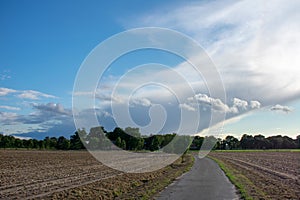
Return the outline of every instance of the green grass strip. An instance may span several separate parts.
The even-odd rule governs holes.
[[[235,150],[213,150],[213,152],[300,152],[300,149],[269,149],[265,150],[259,149],[248,149],[244,150],[246,149],[238,150],[239,149]]]
[[[228,167],[221,161],[213,157],[209,156],[207,156],[216,162],[224,172],[225,174],[228,178],[235,186],[239,192],[241,196],[242,199],[247,200],[253,200],[253,199],[247,192],[245,184],[242,183],[246,181],[248,184],[252,184],[250,180],[249,180],[245,177],[240,177],[243,175],[239,175],[239,177],[235,176],[233,170]]]

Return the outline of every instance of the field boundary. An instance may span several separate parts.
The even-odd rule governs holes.
[[[215,158],[211,156],[206,156],[216,162],[228,178],[230,181],[236,188],[239,193],[240,197],[245,200],[253,200],[253,198],[247,193],[245,185],[242,183],[241,179],[238,179],[234,174],[233,170],[226,167],[224,163],[218,159]],[[253,184],[250,180],[245,177],[243,177],[244,179],[244,181],[246,181],[252,184]]]

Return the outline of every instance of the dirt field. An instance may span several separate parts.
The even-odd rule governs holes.
[[[210,152],[210,156],[219,160],[224,163],[224,165],[232,171],[234,176],[240,180],[245,186],[246,193],[256,199],[300,199],[300,152],[267,152],[269,151],[261,152],[231,152]]]
[[[0,199],[95,199],[110,199],[115,198],[130,199],[142,197],[149,197],[161,189],[178,176],[192,164],[191,156],[187,156],[184,160],[180,159],[173,164],[155,172],[150,173],[128,174],[109,168],[101,164],[96,160],[86,151],[50,151],[0,150]]]

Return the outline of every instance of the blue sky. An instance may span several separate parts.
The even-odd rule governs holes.
[[[17,134],[24,137],[68,136],[75,131],[72,115],[72,91],[77,72],[87,55],[100,43],[115,34],[133,28],[152,26],[172,29],[183,33],[193,38],[202,46],[213,61],[220,72],[226,91],[227,99],[219,101],[217,97],[211,96],[203,85],[203,79],[198,80],[183,59],[169,53],[155,50],[146,50],[125,55],[113,63],[99,83],[99,98],[97,98],[100,123],[110,130],[116,125],[112,117],[111,109],[108,105],[106,96],[110,96],[113,87],[123,74],[139,65],[147,63],[159,63],[169,66],[189,79],[198,95],[187,95],[185,104],[177,105],[174,98],[170,96],[167,90],[148,87],[143,88],[137,92],[130,109],[138,125],[144,125],[150,122],[148,112],[152,105],[161,104],[168,115],[168,120],[161,132],[176,132],[176,124],[179,120],[180,108],[193,112],[200,106],[201,122],[197,130],[201,135],[207,126],[207,120],[213,112],[223,112],[227,115],[222,135],[232,134],[238,137],[244,133],[254,134],[261,133],[268,135],[281,134],[296,137],[300,132],[300,128],[296,121],[300,119],[300,84],[298,76],[300,72],[299,51],[300,42],[298,37],[300,16],[298,12],[300,4],[296,2],[275,1],[271,4],[252,1],[139,1],[113,1],[15,1],[1,0],[0,6],[0,132],[7,134]],[[164,70],[153,72],[149,69],[132,75],[133,83],[150,75],[155,80],[163,79]],[[118,103],[122,106],[121,99]]]

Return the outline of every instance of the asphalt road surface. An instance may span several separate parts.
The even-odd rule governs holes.
[[[225,175],[216,162],[208,158],[199,159],[195,157],[195,162],[191,170],[182,176],[160,193],[156,198],[158,200],[214,200],[228,200],[239,199],[235,188]]]

